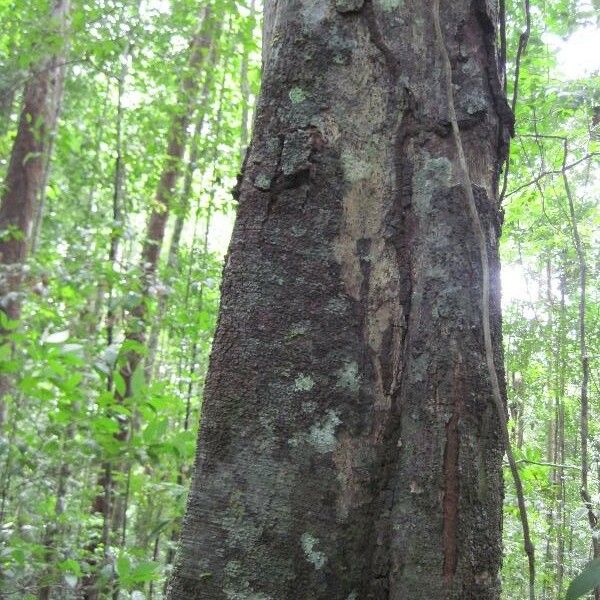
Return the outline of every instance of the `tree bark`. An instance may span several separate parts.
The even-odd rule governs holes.
[[[198,454],[178,558],[168,597],[172,600],[227,599],[498,599],[501,555],[502,461],[504,439],[486,364],[482,323],[482,265],[449,115],[448,87],[430,3],[389,0],[297,0],[276,4],[271,0],[265,5],[264,75],[252,142],[239,189],[239,210],[224,274],[221,310],[207,381]],[[500,222],[497,200],[498,172],[511,126],[497,70],[494,36],[498,17],[487,3],[462,0],[441,5],[442,30],[452,67],[457,118],[479,217],[483,223],[491,272],[491,324],[495,365],[501,365],[498,242]]]

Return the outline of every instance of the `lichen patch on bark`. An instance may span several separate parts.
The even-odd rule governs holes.
[[[302,546],[306,559],[317,569],[322,569],[326,562],[326,555],[317,549],[319,542],[314,536],[307,532],[304,532],[300,538]]]
[[[314,424],[309,430],[308,440],[318,453],[323,453],[330,452],[335,448],[336,442],[336,429],[341,422],[339,417],[334,411],[329,411],[321,422]]]
[[[312,390],[315,385],[314,379],[310,375],[300,374],[294,379],[294,390],[297,391],[304,392]]]

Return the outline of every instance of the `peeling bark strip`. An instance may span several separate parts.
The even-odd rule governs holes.
[[[437,46],[432,5],[414,0],[292,0],[266,3],[263,83],[252,142],[238,190],[240,206],[224,275],[221,311],[205,392],[200,442],[179,555],[169,593],[170,600],[394,599],[498,600],[499,584],[503,438],[487,369],[482,326],[482,270],[478,242],[466,201],[464,179],[449,119],[445,64]],[[452,70],[455,109],[475,199],[486,235],[489,259],[491,334],[496,365],[501,365],[498,260],[499,216],[496,203],[498,167],[511,126],[497,95],[494,37],[497,16],[488,2],[444,1],[439,11]]]

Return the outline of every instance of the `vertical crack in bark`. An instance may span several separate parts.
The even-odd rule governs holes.
[[[489,13],[489,9],[485,0],[473,0],[471,10],[475,15],[479,23],[482,34],[482,44],[487,55],[486,68],[487,81],[491,97],[498,116],[497,146],[499,151],[499,157],[496,168],[494,194],[498,197],[498,186],[501,170],[508,155],[510,138],[515,136],[515,116],[507,100],[503,85],[503,68],[498,63],[498,55],[496,50],[495,37],[496,27]]]
[[[443,575],[444,581],[447,586],[451,585],[455,575],[458,562],[458,541],[457,537],[459,521],[460,483],[459,470],[460,434],[459,426],[463,407],[463,387],[461,375],[462,365],[460,353],[455,364],[452,393],[453,413],[446,426],[446,441],[443,466],[444,477],[443,522],[442,542],[443,546]]]
[[[399,74],[399,64],[393,52],[387,44],[384,39],[379,28],[373,8],[373,4],[372,0],[366,0],[364,4],[363,12],[370,37],[373,44],[381,53],[385,59],[386,65],[391,75],[394,85],[391,92],[395,92],[395,87]]]
[[[267,190],[267,197],[266,201],[265,212],[261,222],[263,228],[271,216],[272,211],[278,199],[279,195],[283,189],[283,176],[281,172],[281,165],[285,136],[285,134],[281,133],[277,136],[278,147],[277,154],[277,160],[269,185],[269,189]]]
[[[395,502],[395,470],[401,451],[401,401],[404,376],[406,372],[408,328],[412,290],[411,270],[410,227],[408,223],[411,200],[412,163],[404,158],[407,144],[416,131],[412,96],[407,88],[399,89],[400,67],[396,56],[382,35],[373,7],[373,0],[366,0],[361,13],[371,42],[383,57],[389,80],[387,115],[392,174],[392,185],[383,211],[381,225],[385,248],[394,259],[399,285],[395,301],[400,313],[389,316],[387,329],[382,336],[381,343],[376,349],[370,344],[368,314],[364,320],[365,345],[370,348],[370,360],[377,379],[378,393],[385,405],[375,412],[371,435],[377,457],[373,472],[372,545],[370,593],[379,598],[389,598],[393,590],[392,531],[391,516]],[[370,299],[361,292],[370,290],[368,283],[360,293],[368,307]],[[385,298],[378,298],[379,302],[385,302]],[[369,277],[368,270],[363,276]]]

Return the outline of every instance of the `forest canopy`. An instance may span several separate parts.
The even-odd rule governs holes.
[[[249,143],[261,76],[262,5],[251,0],[0,0],[0,169],[2,204],[0,227],[0,597],[29,599],[114,598],[163,599],[173,566],[193,465],[206,376],[219,307],[221,273],[237,209],[238,179]],[[600,559],[600,299],[598,290],[600,167],[600,7],[597,0],[508,0],[498,42],[506,57],[506,98],[515,115],[515,132],[499,183],[503,217],[501,246],[504,363],[511,444],[520,473],[536,556],[536,597],[562,600],[570,583],[592,558]],[[528,597],[528,569],[514,483],[506,463],[503,538],[502,598],[512,600]],[[600,582],[597,567],[583,592]]]

